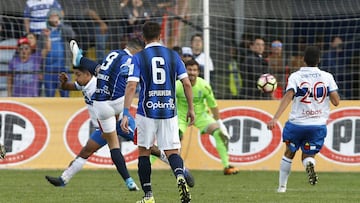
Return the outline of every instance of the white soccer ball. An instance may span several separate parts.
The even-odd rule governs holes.
[[[274,91],[277,87],[277,82],[276,78],[272,75],[268,73],[267,73],[260,76],[257,82],[257,88],[263,92],[266,93],[270,93]]]

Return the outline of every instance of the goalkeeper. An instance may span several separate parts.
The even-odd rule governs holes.
[[[224,169],[224,175],[238,174],[238,169],[233,166],[229,165],[228,144],[230,137],[225,126],[222,122],[219,117],[219,111],[211,86],[203,79],[199,77],[200,69],[199,64],[194,60],[192,59],[184,63],[185,64],[189,78],[192,85],[193,98],[193,102],[195,111],[195,126],[200,130],[201,134],[205,133],[210,134],[214,137],[217,151],[220,156]],[[187,105],[185,96],[183,93],[183,87],[180,81],[177,81],[176,86],[176,93],[177,105],[179,124],[179,133],[181,137],[186,130],[188,125],[186,121]],[[209,112],[209,108],[210,108],[212,115]]]

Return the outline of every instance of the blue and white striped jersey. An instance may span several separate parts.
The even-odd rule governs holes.
[[[93,96],[93,100],[99,101],[114,100],[123,96],[124,97],[127,80],[129,70],[129,66],[131,63],[132,56],[130,52],[126,49],[122,50],[114,50],[109,53],[104,60],[97,75],[97,87],[95,92]]]
[[[178,54],[174,51],[163,46],[159,43],[151,43],[146,46],[144,50],[135,54],[132,61],[133,63],[130,67],[128,81],[140,82],[139,104],[138,104],[137,113],[146,117],[157,119],[164,119],[171,118],[177,115],[176,108],[176,104],[175,83],[177,79],[182,79],[188,76],[184,64]]]
[[[62,10],[62,8],[60,4],[59,4],[57,0],[28,0],[26,3],[24,11],[24,16],[25,18],[29,18],[30,22],[30,32],[32,32],[36,34],[41,34],[42,30],[46,28],[46,24],[48,16],[48,13],[50,9],[55,8],[59,10]]]

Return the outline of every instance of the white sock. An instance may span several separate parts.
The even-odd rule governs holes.
[[[81,158],[82,157],[77,157],[66,170],[62,173],[61,177],[64,181],[66,185],[74,175],[82,169],[84,164],[86,163],[87,159]]]
[[[165,163],[169,165],[169,162],[166,155],[164,151],[160,150],[160,159]]]
[[[316,162],[314,158],[312,157],[306,157],[302,162],[304,167],[306,168],[308,162],[311,162],[315,167]]]
[[[284,156],[283,155],[281,162],[280,162],[279,179],[279,187],[286,187],[289,175],[290,175],[292,161],[293,160],[288,158]]]

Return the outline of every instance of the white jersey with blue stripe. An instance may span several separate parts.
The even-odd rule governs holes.
[[[132,56],[129,50],[126,49],[122,50],[114,50],[109,53],[104,60],[97,75],[97,87],[93,99],[97,101],[102,101],[115,100],[119,98],[124,96],[127,80],[129,69],[129,65],[131,64]]]
[[[41,34],[42,30],[46,28],[46,24],[48,16],[48,13],[50,9],[55,8],[59,10],[62,10],[62,8],[60,4],[59,4],[57,0],[28,0],[26,3],[24,11],[24,17],[30,19],[30,32],[32,32],[36,34]]]
[[[325,125],[329,116],[330,110],[330,100],[329,96],[330,92],[339,90],[333,76],[330,73],[323,71],[316,67],[301,67],[299,70],[291,74],[288,80],[286,91],[294,90],[295,94],[293,101],[292,108],[290,113],[289,120],[292,123],[300,125]]]
[[[177,79],[182,79],[188,76],[184,64],[178,54],[174,51],[163,46],[159,43],[151,43],[146,46],[144,50],[134,55],[133,59],[133,63],[130,67],[128,81],[140,82],[139,104],[138,102],[137,114],[156,119],[164,119],[171,118],[177,115],[176,106],[175,83]]]
[[[99,127],[98,125],[97,118],[95,112],[93,108],[93,102],[91,98],[94,93],[96,89],[97,80],[96,77],[93,76],[89,82],[84,86],[79,85],[76,81],[75,84],[76,89],[81,90],[84,97],[84,99],[88,109],[90,118],[93,125],[98,128]]]

